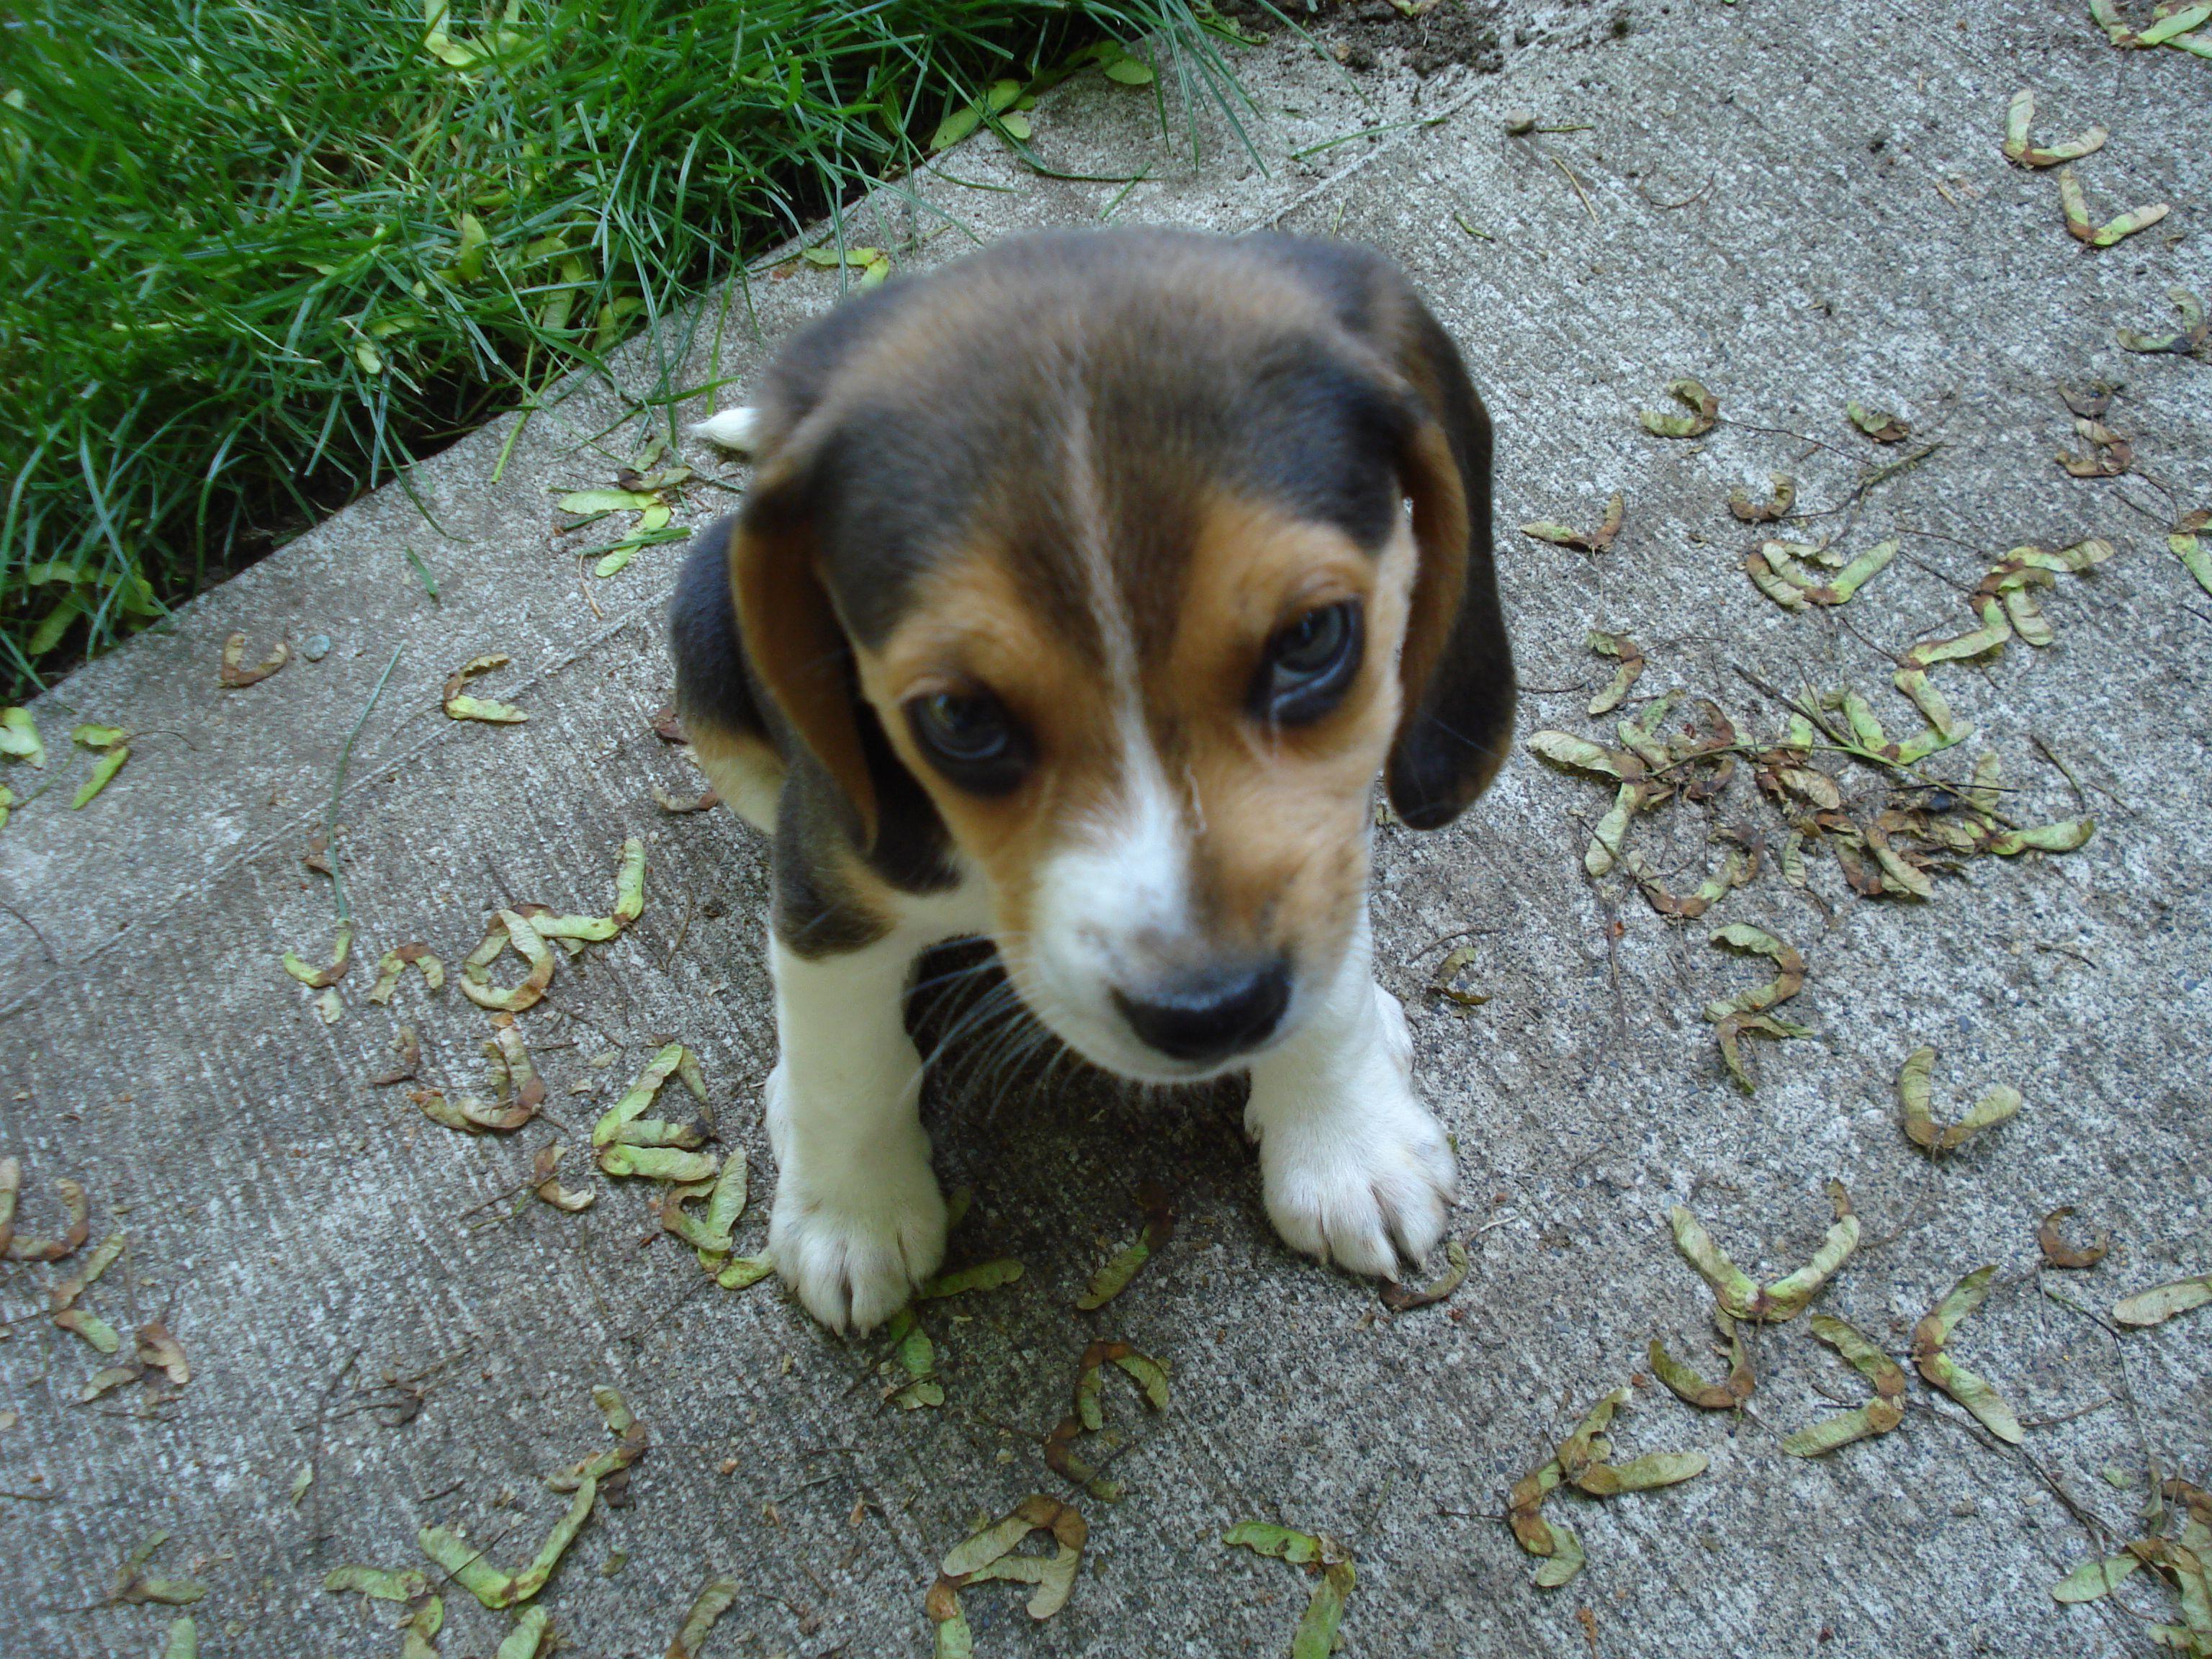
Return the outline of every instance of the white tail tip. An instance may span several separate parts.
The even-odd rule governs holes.
[[[762,420],[759,410],[741,406],[721,410],[708,419],[691,424],[688,429],[693,435],[732,451],[750,454],[757,447]]]

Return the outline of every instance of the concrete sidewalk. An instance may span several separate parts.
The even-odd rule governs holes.
[[[1014,230],[1096,222],[1278,225],[1388,251],[1429,295],[1492,395],[1503,583],[1528,688],[1521,735],[1547,727],[1613,740],[1581,708],[1613,666],[1584,647],[1592,627],[1632,632],[1651,659],[1636,696],[1711,696],[1749,735],[1784,713],[1739,670],[1774,686],[1857,686],[1898,733],[1889,652],[1964,630],[1967,589],[2018,543],[2110,539],[2107,564],[2045,599],[2057,641],[1935,678],[2004,767],[2023,823],[2086,812],[2099,830],[2081,850],[1972,861],[1925,902],[1853,896],[1834,863],[1771,870],[1692,924],[1656,915],[1632,884],[1583,873],[1589,829],[1608,797],[1520,754],[1460,826],[1383,831],[1374,904],[1384,980],[1407,1000],[1428,1099],[1459,1137],[1472,1270],[1449,1307],[1391,1315],[1369,1287],[1291,1258],[1273,1241],[1237,1121],[1237,1091],[1145,1100],[1066,1065],[1043,1080],[954,1060],[930,1115],[946,1187],[972,1186],[955,1263],[1012,1255],[1019,1282],[927,1313],[946,1401],[921,1411],[883,1402],[880,1344],[826,1338],[771,1285],[726,1292],[652,1240],[646,1184],[586,1175],[590,1121],[672,1036],[702,1054],[724,1146],[753,1158],[757,1249],[772,1179],[757,1086],[775,1057],[763,959],[765,854],[723,812],[667,816],[702,785],[653,732],[671,679],[659,617],[680,544],[602,581],[556,529],[554,497],[611,482],[647,426],[591,385],[447,451],[75,678],[38,704],[52,791],[0,829],[0,1152],[21,1158],[28,1234],[58,1230],[54,1183],[81,1182],[131,1249],[84,1298],[118,1328],[163,1317],[191,1360],[191,1382],[164,1403],[137,1384],[75,1403],[101,1358],[48,1319],[46,1289],[84,1260],[0,1279],[0,1650],[9,1655],[147,1655],[172,1609],[104,1605],[118,1563],[153,1530],[173,1535],[149,1570],[206,1585],[201,1653],[221,1658],[390,1653],[390,1620],[319,1582],[347,1563],[423,1567],[416,1529],[464,1524],[501,1565],[535,1552],[564,1502],[544,1476],[607,1444],[590,1391],[617,1386],[652,1431],[622,1508],[603,1503],[542,1598],[565,1651],[659,1655],[713,1573],[744,1590],[705,1650],[723,1656],[927,1653],[934,1564],[978,1517],[1036,1490],[1073,1498],[1091,1520],[1091,1562],[1067,1609],[1034,1628],[1005,1593],[966,1598],[979,1653],[1285,1653],[1307,1585],[1291,1568],[1221,1546],[1247,1517],[1330,1532],[1357,1556],[1349,1654],[2143,1654],[2172,1599],[2140,1575],[2091,1607],[2066,1608],[2048,1589],[2073,1563],[2132,1536],[2149,1463],[2212,1477],[2212,1312],[2118,1340],[2041,1291],[2091,1308],[2212,1265],[2212,602],[2166,550],[2165,526],[2212,501],[2212,368],[2118,349],[2115,327],[2162,330],[2175,283],[2212,291],[2212,64],[2175,52],[2116,52],[2083,7],[1526,7],[1503,18],[1500,74],[1439,61],[1420,32],[1455,16],[1336,21],[1346,70],[1280,38],[1237,55],[1264,168],[1200,111],[1201,165],[1143,94],[1085,76],[1036,112],[1027,170],[985,135],[848,228],[906,270]],[[1499,1519],[1506,1492],[1659,1337],[1709,1372],[1704,1285],[1675,1254],[1665,1215],[1689,1203],[1748,1269],[1802,1261],[1829,1217],[1823,1183],[1841,1179],[1869,1240],[1820,1304],[1902,1353],[1911,1324],[1964,1273],[1998,1264],[1958,1347],[2032,1425],[2018,1451],[1917,1384],[1900,1431],[1806,1462],[1779,1437],[1863,1391],[1798,1321],[1761,1334],[1758,1391],[1739,1416],[1640,1388],[1617,1436],[1625,1455],[1698,1449],[1711,1472],[1644,1496],[1560,1499],[1590,1563],[1557,1591]],[[418,1031],[421,1082],[468,1093],[486,1018],[404,981],[387,1010],[367,1000],[379,954],[425,939],[457,971],[490,909],[605,910],[625,836],[651,857],[643,918],[520,1016],[549,1111],[507,1137],[471,1139],[375,1085],[398,1026]],[[1942,441],[1832,516],[1850,551],[1897,536],[1898,560],[1845,608],[1788,614],[1745,580],[1728,489],[1795,475],[1802,506],[1850,497],[1863,469]],[[767,270],[710,315],[678,362],[629,352],[626,391],[730,378],[726,404],[838,276],[801,263]],[[1083,1498],[1043,1467],[1085,1343],[1120,1336],[1171,1364],[1169,1410],[1110,1394],[1116,1506]],[[1717,924],[1755,921],[1799,947],[1812,1039],[1755,1045],[1747,1098],[1722,1071],[1699,1008],[1765,975],[1705,941]],[[2099,216],[2164,200],[2160,226],[2093,253],[2065,235],[2054,179],[2000,155],[2007,100],[2030,85],[2044,143],[2096,124],[2112,137],[2077,169]],[[305,867],[342,745],[397,652],[362,725],[337,838],[361,938],[330,1025],[277,959],[332,932],[330,884]],[[2021,1115],[1939,1164],[1899,1133],[1893,1084],[1904,1056],[1939,1048],[1938,1115],[1994,1083],[2026,1096]],[[1179,1231],[1121,1297],[1097,1315],[1071,1304],[1108,1251],[1137,1230],[1134,1192],[1176,1191]],[[2051,458],[2081,447],[2056,387],[2123,382],[2106,420],[2133,439],[2135,471],[2070,478]],[[1677,804],[1638,821],[1637,844],[1679,890],[1718,856]],[[485,1204],[555,1140],[592,1208]],[[1693,374],[1724,422],[1696,441],[1648,435],[1638,410]],[[2089,1273],[2040,1276],[2034,1226],[2060,1204],[2112,1256]],[[77,720],[140,734],[116,779],[77,812]],[[218,687],[221,643],[333,642],[252,689]],[[514,661],[476,687],[528,722],[448,720],[439,687],[481,652]],[[743,470],[696,447],[678,523],[702,523],[734,501]],[[1515,535],[1525,520],[1593,526],[1617,489],[1626,527],[1599,556]],[[509,1627],[454,1586],[447,1656],[489,1656]],[[1878,448],[1844,418],[1847,399],[1903,413],[1914,437]],[[1424,990],[1454,946],[1473,945],[1464,1009]],[[1710,810],[1777,830],[1747,777]]]

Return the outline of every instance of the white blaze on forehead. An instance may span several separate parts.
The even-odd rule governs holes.
[[[1188,933],[1193,802],[1168,777],[1145,720],[1138,649],[1128,606],[1112,566],[1087,415],[1079,402],[1069,412],[1065,455],[1074,537],[1073,562],[1098,636],[1115,746],[1104,798],[1069,822],[1038,872],[1026,956],[1049,1022],[1095,1059],[1128,1065],[1140,1056],[1110,999],[1121,981],[1144,981],[1163,948],[1173,950]]]
[[[1126,744],[1133,733],[1142,737],[1139,674],[1134,634],[1124,594],[1116,580],[1106,542],[1106,515],[1097,479],[1088,411],[1079,398],[1069,409],[1065,441],[1065,459],[1072,510],[1075,560],[1088,610],[1097,627],[1109,690]]]
[[[1146,900],[1146,910],[1182,907],[1190,836],[1183,824],[1183,803],[1177,801],[1144,720],[1144,683],[1137,665],[1137,632],[1106,547],[1106,507],[1097,485],[1097,464],[1091,447],[1091,416],[1079,399],[1068,416],[1068,489],[1075,526],[1075,563],[1084,580],[1084,601],[1097,623],[1109,702],[1113,708],[1119,788],[1117,809],[1104,812],[1088,828],[1105,853],[1128,866],[1129,900]],[[1152,922],[1175,922],[1176,916],[1161,913]]]

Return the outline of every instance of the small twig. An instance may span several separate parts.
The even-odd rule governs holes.
[[[1844,453],[1839,446],[1832,445],[1817,438],[1787,428],[1757,424],[1734,416],[1722,416],[1717,418],[1717,424],[1734,427],[1772,435],[1785,435],[1820,448],[1840,453]],[[1796,517],[1814,516],[1808,514],[1793,515]]]
[[[644,1336],[666,1316],[688,1303],[715,1283],[714,1277],[703,1274],[693,1286],[664,1307],[643,1325],[630,1332],[622,1334],[623,1340],[635,1343],[641,1341]]]
[[[2104,1398],[2058,1415],[2019,1419],[2022,1427],[2045,1427],[2064,1423],[2119,1402],[2117,1395],[2107,1395]]]
[[[1941,439],[1931,441],[1918,450],[1863,474],[1854,489],[1854,500],[1863,499],[1865,494],[1876,485],[1912,467],[1939,452],[1945,445]]]
[[[1992,558],[1996,557],[1981,544],[1948,533],[1898,523],[1894,527],[1900,532],[1934,540],[1948,542],[1954,545],[1967,549],[1979,557]]]
[[[2089,805],[2087,789],[2080,777],[2040,732],[2031,732],[2031,738],[2037,748],[2066,778],[2081,805],[2086,807]],[[2124,800],[2109,789],[2098,786],[2098,791],[2122,810],[2132,815],[2134,811]]]
[[[1832,608],[1830,612],[1836,622],[1870,650],[1888,660],[1893,666],[1903,666],[1904,658],[1866,636],[1840,608]]]
[[[58,964],[60,959],[40,928],[13,905],[0,902],[0,911],[12,917],[31,932],[37,939],[49,961]]]
[[[1976,592],[1975,587],[1955,579],[1929,563],[1910,554],[1899,554],[1910,563],[1962,594],[1971,596]],[[1927,532],[1911,532],[1915,534],[1924,534]],[[1961,542],[1960,545],[1972,545]]]
[[[1431,939],[1412,953],[1413,958],[1417,959],[1438,945],[1474,936],[1497,934],[1505,931],[1504,926],[1471,927]]]
[[[483,1211],[508,1200],[535,1183],[532,1178],[526,1176],[513,1186],[462,1212],[455,1219],[464,1221]]]
[[[1863,1241],[1857,1248],[1860,1254],[1864,1254],[1887,1247],[1919,1227],[1932,1215],[1936,1205],[1938,1175],[1931,1164],[1925,1171],[1917,1200],[1905,1219],[1889,1232],[1874,1239]]]
[[[1862,474],[1843,501],[1831,507],[1807,511],[1793,516],[1799,520],[1814,520],[1843,514],[1848,515],[1843,533],[1847,534],[1867,495],[1873,488],[1940,451],[1945,446],[1940,439],[1908,455]]]
[[[319,1546],[324,1536],[321,1470],[331,1399],[357,1361],[361,1348],[351,1348],[318,1398],[308,1464],[312,1502],[310,1547]]]
[[[1640,185],[1635,186],[1638,194],[1652,205],[1662,210],[1674,210],[1691,205],[1709,192],[1717,180],[1717,170],[1698,191],[1679,202],[1670,203],[1661,202],[1643,189]]]
[[[436,1582],[441,1589],[453,1583],[460,1568],[484,1559],[490,1549],[507,1536],[520,1522],[519,1519],[512,1521],[490,1540],[477,1547],[457,1566],[444,1572]]]
[[[1547,157],[1559,169],[1575,191],[1593,224],[1598,222],[1598,217],[1588,195],[1578,179],[1562,160],[1557,156]]]
[[[2032,948],[2043,951],[2067,956],[2101,971],[2101,965],[2081,947],[2059,942],[2030,941]]]
[[[664,960],[663,971],[666,971],[672,964],[688,932],[698,901],[695,888],[688,895],[686,909]]]

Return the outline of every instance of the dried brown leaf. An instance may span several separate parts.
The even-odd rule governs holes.
[[[240,689],[253,685],[277,672],[290,658],[289,643],[280,639],[267,657],[250,669],[242,665],[246,637],[243,632],[233,632],[227,639],[222,648],[219,680],[224,688]]]

